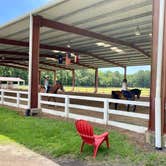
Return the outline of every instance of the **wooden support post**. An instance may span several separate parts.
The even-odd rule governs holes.
[[[72,91],[74,91],[75,85],[75,70],[72,70]]]
[[[41,70],[38,71],[39,75],[39,84],[41,84]]]
[[[31,109],[36,108],[34,109],[38,108],[38,94],[39,76],[38,68],[39,64],[39,56],[40,38],[40,17],[38,16],[32,16],[31,14],[30,19],[30,34],[29,57],[29,108]]]
[[[153,47],[152,52],[152,56],[151,73],[151,80],[150,97],[150,114],[148,130],[153,131],[154,131],[155,127],[155,103],[156,87],[156,82],[153,80],[156,80],[156,71],[157,63],[156,65],[157,59],[157,54],[158,42],[157,37],[158,39],[158,28],[159,12],[159,4],[158,0],[153,0],[153,26],[152,43]]]
[[[151,76],[151,81],[150,102],[150,109],[149,126],[147,134],[147,142],[154,144],[155,141],[155,147],[158,149],[162,149],[163,146],[166,146],[166,134],[164,137],[164,133],[166,133],[166,107],[165,109],[166,103],[166,64],[165,66],[166,60],[166,46],[165,48],[166,40],[166,0],[153,0],[153,46],[152,55]]]
[[[126,77],[127,73],[127,67],[124,67],[124,79],[128,78]]]
[[[53,77],[54,81],[54,85],[56,82],[56,70],[52,73],[54,73],[54,79]]]
[[[97,93],[98,89],[98,69],[95,69],[95,88],[94,93]]]

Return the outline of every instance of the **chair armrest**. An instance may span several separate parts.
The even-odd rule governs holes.
[[[95,138],[102,138],[108,136],[109,133],[107,132],[102,133],[104,134],[98,135],[94,135]]]

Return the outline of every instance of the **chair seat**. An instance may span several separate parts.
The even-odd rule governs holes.
[[[100,135],[94,135],[95,143],[96,146],[99,145],[105,140],[106,136],[108,136],[108,134],[110,133],[106,132]]]
[[[106,142],[107,148],[109,148],[109,143],[108,134],[110,133],[106,132],[102,133],[104,134],[98,135],[94,135],[93,128],[87,121],[83,120],[78,120],[75,122],[76,128],[77,130],[82,139],[81,152],[83,151],[83,147],[85,143],[91,145],[95,146],[94,147],[94,151],[93,156],[95,158],[99,147],[105,140]]]

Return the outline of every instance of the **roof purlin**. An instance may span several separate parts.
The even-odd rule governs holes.
[[[108,37],[104,35],[94,32],[84,29],[76,27],[62,23],[55,21],[50,20],[42,17],[40,16],[35,16],[33,17],[38,17],[40,20],[40,25],[46,27],[56,29],[62,31],[68,32],[80,35],[90,37],[104,41],[105,41],[117,44],[126,46],[138,51],[139,52],[146,56],[146,57],[150,57],[150,55],[140,48],[136,46],[133,44],[120,40],[114,38]]]
[[[70,52],[80,54],[84,54],[100,60],[104,61],[108,63],[110,63],[116,66],[122,67],[126,67],[122,65],[113,61],[103,58],[98,55],[95,55],[91,53],[78,50],[66,47],[54,46],[47,45],[43,44],[40,44],[40,48],[45,49],[52,50],[56,50]],[[1,44],[14,45],[18,46],[29,47],[29,42],[15,40],[0,38],[0,42]]]
[[[28,58],[27,55],[28,57],[28,53],[24,52],[12,51],[8,51],[0,50],[0,54],[5,55],[3,54],[10,55],[18,55],[23,57]],[[96,69],[96,67],[85,64],[79,63],[75,63],[72,59],[71,63],[74,64],[85,67],[89,68]],[[59,59],[53,55],[40,54],[40,57],[49,57],[57,59]],[[24,60],[21,58],[16,58],[14,60]],[[11,58],[8,59],[12,60]],[[6,60],[8,60],[7,58]]]

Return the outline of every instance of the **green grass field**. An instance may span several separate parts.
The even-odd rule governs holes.
[[[97,93],[104,94],[112,94],[110,93],[114,90],[121,90],[121,88],[113,87],[109,88],[111,87],[106,87],[104,88],[100,87],[99,86],[98,91]],[[93,93],[94,91],[94,87],[75,87],[75,91],[74,89],[75,92],[80,92]],[[148,97],[150,93],[150,89],[148,88],[137,88],[142,90],[141,95],[143,97]],[[71,91],[72,87],[64,86],[66,87],[64,87],[66,91]],[[135,88],[130,88],[129,86],[129,89],[133,89]]]
[[[81,154],[79,153],[81,140],[77,134],[73,123],[59,120],[43,118],[33,117],[25,117],[21,116],[17,113],[6,108],[0,107],[0,144],[9,143],[10,141],[14,141],[23,145],[37,152],[53,158],[65,155],[71,155],[75,158],[83,159],[87,159],[93,162],[92,155],[93,150],[91,146],[86,145],[83,153]],[[106,162],[111,164],[115,163],[119,163],[129,165],[145,165],[149,166],[153,165],[155,166],[166,165],[166,154],[159,153],[148,151],[145,152],[141,149],[130,143],[129,142],[127,137],[115,131],[110,130],[109,132],[110,150],[106,149],[106,145],[104,143],[100,148],[95,162]],[[100,133],[104,131],[103,129],[95,128],[95,133]]]
[[[111,94],[111,91],[114,90],[121,90],[121,88],[113,87],[106,87],[104,88],[100,87],[99,86],[98,91],[97,93],[104,94]],[[94,91],[94,87],[75,87],[74,92],[80,92],[89,93],[93,93]],[[137,88],[142,90],[141,95],[143,97],[149,97],[150,91],[150,89],[148,88]],[[64,89],[65,87],[65,91],[71,91],[72,89],[72,87],[70,86],[65,86]],[[20,86],[19,89],[23,90],[27,90],[29,88],[26,86]],[[130,87],[129,87],[129,89],[135,89]]]

